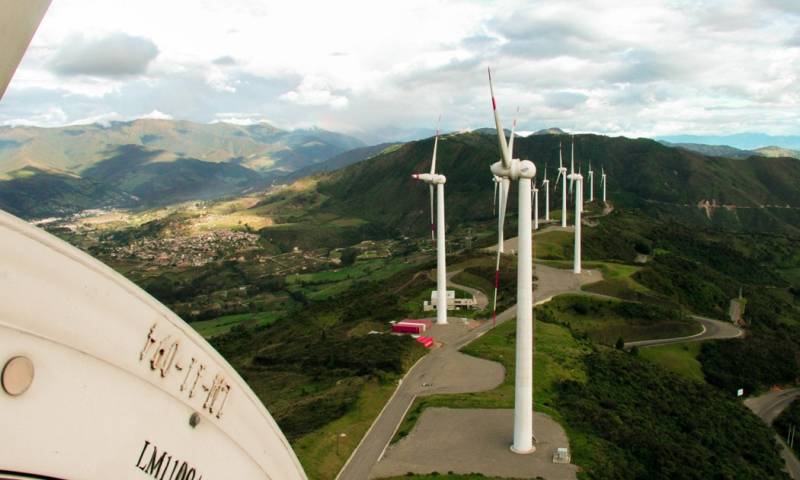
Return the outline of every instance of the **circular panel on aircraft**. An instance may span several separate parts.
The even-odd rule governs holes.
[[[22,356],[17,356],[10,359],[5,365],[2,372],[2,386],[6,393],[12,396],[18,396],[26,392],[32,383],[34,376],[34,366],[29,358]]]

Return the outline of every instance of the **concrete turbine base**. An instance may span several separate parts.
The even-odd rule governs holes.
[[[533,446],[529,449],[525,450],[518,450],[514,447],[513,443],[510,447],[510,451],[516,454],[524,455],[529,454],[536,452],[536,448],[537,447]]]

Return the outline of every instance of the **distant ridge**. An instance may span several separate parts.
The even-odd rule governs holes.
[[[748,158],[752,156],[760,156],[773,158],[782,157],[800,159],[800,151],[773,146],[759,148],[754,150],[744,150],[726,145],[712,145],[692,143],[673,143],[661,140],[660,143],[672,147],[680,148],[704,154],[704,155],[731,158]]]
[[[656,137],[656,140],[661,140],[673,143],[704,144],[705,145],[726,145],[745,150],[754,150],[768,146],[776,146],[787,149],[800,150],[800,135],[792,135],[776,136],[760,133],[738,133],[729,135],[669,135]]]
[[[551,128],[542,129],[537,131],[532,134],[534,135],[563,135],[568,133],[557,127],[549,127]]]

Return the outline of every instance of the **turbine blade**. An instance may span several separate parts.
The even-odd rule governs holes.
[[[562,147],[562,146],[560,142],[559,143],[559,169],[562,168],[563,168]]]
[[[575,173],[574,164],[574,134],[572,137],[571,159],[570,175]],[[574,180],[570,176],[569,181],[570,179],[570,186],[569,190],[570,194],[572,193]]]
[[[496,206],[498,194],[498,183],[497,181],[493,181],[494,185],[493,204],[493,216],[496,212]]]
[[[511,158],[506,141],[500,118],[496,108],[496,102],[494,94],[491,74],[491,70],[488,69],[489,80],[493,111],[501,154],[501,160],[504,167],[509,169]]]
[[[430,174],[435,174],[436,172],[436,163],[438,143],[439,131],[439,124],[440,118],[439,116],[439,121],[437,121],[437,126],[435,140],[432,161]]]
[[[518,113],[519,111],[519,107],[517,107],[516,115],[514,119],[513,120],[510,138],[509,141],[509,154],[512,159],[514,158],[513,155],[514,139]]]

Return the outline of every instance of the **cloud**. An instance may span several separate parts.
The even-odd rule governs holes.
[[[271,123],[268,119],[257,113],[233,112],[225,112],[223,113],[218,113],[214,116],[217,117],[210,123],[226,123],[243,126],[248,126],[263,123]]]
[[[174,117],[171,115],[162,112],[158,110],[154,110],[149,113],[142,116],[138,118],[147,119],[168,120],[172,120]]]
[[[297,88],[284,94],[280,98],[285,101],[304,106],[323,106],[334,109],[342,109],[348,107],[349,101],[347,97],[334,93],[332,88],[327,80],[321,77],[315,76],[305,76]]]
[[[144,37],[137,37],[122,33],[115,33],[102,37],[87,39],[80,35],[69,38],[55,53],[49,62],[50,70],[58,75],[65,76],[74,76],[83,75],[99,77],[122,77],[136,75],[145,73],[150,62],[158,56],[159,50],[154,42]]]
[[[224,55],[216,58],[211,62],[215,65],[222,66],[232,66],[237,64],[236,60],[232,56],[228,55]]]
[[[530,131],[552,126],[614,134],[651,135],[687,132],[712,133],[759,129],[772,134],[793,134],[800,123],[800,97],[797,86],[800,45],[800,0],[619,0],[611,7],[602,0],[538,1],[533,9],[528,1],[406,0],[389,7],[350,0],[318,5],[312,17],[301,2],[273,2],[267,7],[257,0],[234,0],[221,4],[188,0],[142,0],[127,3],[60,0],[49,11],[0,107],[0,122],[67,123],[116,114],[127,120],[155,110],[197,122],[226,121],[252,124],[267,119],[279,128],[318,126],[339,131],[360,132],[376,141],[390,140],[401,131],[431,131],[440,112],[445,130],[481,128],[492,124],[485,67],[493,66],[498,106],[507,125],[520,104],[519,128]],[[297,35],[299,25],[314,35]],[[185,22],[187,8],[192,10],[192,22]]]
[[[589,97],[583,93],[564,91],[559,91],[555,92],[551,92],[544,96],[546,105],[553,108],[570,110],[587,101]]]

